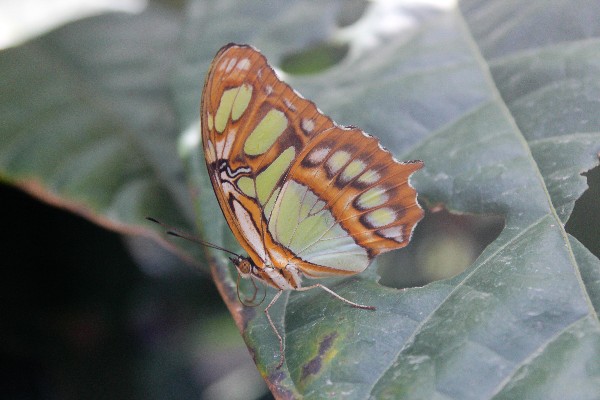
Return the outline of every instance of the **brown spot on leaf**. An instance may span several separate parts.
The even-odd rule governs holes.
[[[325,353],[332,347],[333,343],[338,336],[338,332],[333,332],[322,339],[319,346],[318,354],[313,358],[309,362],[303,366],[301,379],[303,380],[307,377],[311,375],[316,375],[320,371],[322,364],[322,360]]]
[[[319,355],[322,356],[326,351],[330,349],[333,343],[333,342],[338,335],[337,332],[333,332],[333,333],[325,337],[321,342],[319,348]]]
[[[303,366],[301,379],[303,380],[308,376],[317,374],[321,367],[321,356],[317,356],[311,360],[305,365]]]

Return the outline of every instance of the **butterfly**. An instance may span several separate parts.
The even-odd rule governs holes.
[[[250,45],[228,44],[219,50],[211,64],[204,85],[201,104],[201,135],[208,174],[221,209],[233,233],[248,255],[230,257],[242,277],[257,279],[278,290],[264,312],[280,343],[279,369],[284,360],[283,340],[271,318],[269,310],[285,290],[304,291],[318,287],[355,308],[374,309],[348,300],[318,282],[302,287],[302,277],[314,279],[354,275],[365,270],[376,255],[406,246],[410,241],[414,227],[423,218],[423,211],[417,201],[417,194],[409,181],[411,174],[424,166],[422,161],[398,162],[375,138],[355,127],[340,126],[320,111],[314,103],[306,99],[280,79],[261,53]]]

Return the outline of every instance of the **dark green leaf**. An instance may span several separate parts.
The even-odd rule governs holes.
[[[598,316],[600,261],[563,230],[575,201],[587,187],[581,173],[597,165],[600,148],[599,90],[600,8],[595,1],[462,1],[458,9],[419,8],[372,1],[354,24],[338,28],[339,17],[348,13],[343,1],[238,2],[231,0],[191,1],[182,41],[178,31],[181,21],[155,9],[138,16],[105,16],[77,22],[29,43],[0,53],[1,128],[0,173],[2,179],[110,226],[134,230],[148,214],[180,226],[189,225],[194,206],[204,239],[238,250],[213,195],[198,145],[198,106],[204,75],[215,52],[228,41],[250,43],[262,50],[276,67],[283,57],[321,42],[348,46],[348,56],[325,71],[307,76],[283,77],[339,123],[356,125],[375,135],[400,159],[423,159],[426,167],[413,177],[422,201],[461,213],[498,215],[506,219],[503,232],[465,272],[451,279],[400,291],[378,285],[377,265],[400,267],[397,254],[386,254],[360,276],[325,284],[350,300],[378,307],[376,311],[356,310],[320,291],[284,294],[271,313],[286,342],[286,364],[278,371],[278,342],[261,310],[241,306],[237,300],[234,274],[225,255],[215,253],[214,276],[260,370],[277,397],[333,398],[595,398],[600,390],[600,327]],[[184,158],[194,205],[188,201],[176,148]],[[184,131],[179,144],[174,143],[177,130]]]
[[[138,227],[145,216],[153,216],[183,227],[192,226],[193,212],[184,183],[182,166],[174,145],[178,132],[175,109],[170,94],[170,81],[175,67],[180,19],[166,10],[153,8],[138,16],[112,14],[73,23],[18,47],[5,50],[0,55],[0,112],[1,118],[0,175],[2,179],[19,186],[48,201],[73,210],[114,229],[142,232]]]
[[[289,294],[272,308],[272,316],[286,340],[286,365],[279,371],[273,369],[278,360],[278,343],[261,310],[237,309],[239,325],[262,373],[280,397],[335,397],[343,394],[350,398],[488,398],[506,393],[550,397],[558,384],[574,380],[585,383],[566,390],[575,397],[587,398],[600,388],[598,370],[584,367],[598,355],[598,346],[591,346],[594,357],[581,350],[599,340],[599,326],[588,289],[581,280],[580,244],[575,254],[563,228],[576,200],[587,187],[581,173],[597,165],[600,148],[599,122],[593,111],[595,99],[593,57],[600,49],[600,41],[585,40],[586,52],[572,52],[586,37],[560,45],[542,32],[535,38],[513,18],[520,5],[480,2],[465,5],[461,12],[406,10],[405,18],[419,22],[416,28],[401,29],[372,48],[361,46],[369,35],[376,36],[378,26],[368,18],[382,11],[377,4],[371,5],[362,21],[368,28],[359,34],[346,36],[351,49],[347,58],[329,70],[309,77],[287,77],[293,86],[341,123],[357,125],[374,134],[401,159],[423,159],[427,167],[413,179],[423,199],[459,212],[503,215],[507,225],[502,233],[466,272],[449,281],[399,292],[379,286],[372,272],[329,286],[344,297],[379,308],[374,312],[353,309],[321,292]],[[274,45],[278,25],[270,26],[267,20],[293,20],[284,5],[271,8],[264,28],[252,34],[230,23],[220,34],[221,42],[250,42],[263,49],[276,66],[285,49]],[[542,71],[551,75],[556,65],[576,62],[591,65],[571,72],[567,86],[558,79],[544,79],[537,85],[519,85],[519,79],[531,83]],[[502,24],[513,23],[514,44],[508,37],[497,57],[485,58],[489,37],[501,42]],[[234,278],[218,274],[229,295],[229,303],[236,303]],[[309,42],[310,30],[295,30],[295,38]],[[551,358],[562,357],[569,367],[555,368]],[[538,53],[552,52],[551,63],[539,62]],[[207,63],[215,51],[196,50]],[[598,264],[589,262],[585,265],[592,274],[599,270]],[[236,13],[234,5],[221,8],[220,13]],[[392,256],[380,258],[379,263],[395,263]],[[544,385],[538,386],[538,374],[544,374]],[[219,20],[215,15],[206,14],[205,20]],[[561,108],[567,117],[561,119],[556,113]],[[587,95],[576,90],[585,87]]]

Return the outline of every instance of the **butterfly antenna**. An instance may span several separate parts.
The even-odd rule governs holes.
[[[167,234],[177,237],[182,238],[195,243],[231,254],[239,258],[241,256],[236,253],[224,248],[209,242],[203,240],[188,233],[181,231],[176,228],[171,227],[151,217],[146,217],[146,219],[153,222],[158,224],[164,228]]]

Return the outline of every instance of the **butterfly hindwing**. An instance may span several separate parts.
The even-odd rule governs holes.
[[[291,206],[276,207],[269,223],[270,230],[275,233],[275,238],[287,246],[301,259],[308,262],[299,266],[308,276],[319,277],[338,274],[342,272],[355,273],[363,271],[375,255],[404,246],[409,242],[414,225],[421,217],[422,211],[414,200],[415,193],[408,183],[409,175],[423,166],[421,162],[399,163],[387,152],[381,149],[376,139],[355,128],[335,127],[311,141],[294,163],[276,203],[295,203]],[[279,227],[289,225],[288,231]],[[334,270],[321,268],[328,267]]]

